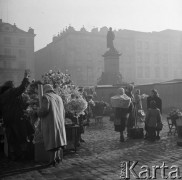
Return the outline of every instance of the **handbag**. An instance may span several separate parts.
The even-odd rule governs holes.
[[[158,122],[157,125],[156,130],[161,131],[163,127],[163,126],[162,122]]]

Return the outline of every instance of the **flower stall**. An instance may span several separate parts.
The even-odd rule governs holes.
[[[67,136],[68,146],[70,145],[72,140],[74,142],[73,144],[75,151],[76,149],[76,143],[77,139],[76,138],[79,126],[79,124],[78,117],[82,114],[83,114],[87,107],[87,101],[83,98],[81,93],[79,91],[79,87],[75,86],[71,80],[69,74],[65,74],[60,72],[58,69],[58,71],[54,71],[50,70],[49,72],[44,74],[42,77],[41,81],[34,81],[31,83],[27,92],[30,98],[30,104],[28,108],[27,107],[27,112],[31,118],[31,122],[35,129],[34,139],[33,142],[35,145],[35,160],[40,161],[47,160],[46,158],[47,154],[46,153],[44,149],[43,151],[43,139],[41,131],[41,121],[35,114],[35,113],[40,106],[40,99],[42,95],[42,91],[39,87],[43,87],[41,86],[45,84],[49,84],[53,85],[53,87],[56,93],[61,96],[62,99],[64,104],[66,115],[65,122],[66,132]],[[71,114],[71,116],[67,117],[67,114]]]
[[[169,133],[171,133],[172,128],[175,127],[175,130],[176,128],[178,134],[177,145],[182,146],[182,112],[178,109],[174,109],[170,111],[167,118],[168,122],[169,129]]]

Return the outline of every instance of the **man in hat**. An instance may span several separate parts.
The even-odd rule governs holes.
[[[42,98],[42,106],[39,110],[38,112],[38,116],[41,117],[42,129],[41,128],[42,131],[45,149],[49,152],[50,156],[50,165],[54,166],[61,161],[62,161],[63,151],[64,146],[67,145],[66,135],[65,124],[65,112],[63,102],[61,97],[55,93],[54,89],[53,89],[52,85],[48,84],[45,84],[43,88],[44,94]]]

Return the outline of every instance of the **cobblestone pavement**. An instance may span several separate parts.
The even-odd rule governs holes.
[[[178,165],[182,169],[182,147],[176,146],[177,137],[173,135],[167,136],[168,127],[164,117],[163,119],[164,125],[163,131],[161,133],[161,140],[154,142],[149,142],[142,139],[138,140],[128,140],[123,143],[119,142],[119,134],[115,132],[113,126],[113,122],[106,117],[104,117],[103,121],[103,125],[95,125],[93,121],[91,121],[91,125],[87,128],[83,137],[86,142],[81,145],[76,154],[72,154],[65,156],[63,162],[59,166],[55,167],[47,168],[40,170],[36,170],[25,173],[7,177],[4,178],[4,180],[25,180],[59,180],[57,179],[66,180],[109,180],[120,180],[120,170],[121,172],[120,163],[122,161],[138,161],[138,165],[134,168],[138,175],[138,172],[142,171],[141,166],[144,165],[148,165],[151,170],[152,165],[157,165],[161,166],[164,161],[170,168],[172,164],[173,165]],[[161,174],[161,170],[157,170],[157,179],[162,179]],[[166,176],[170,170],[170,169],[165,172]],[[135,179],[132,174],[130,179]]]

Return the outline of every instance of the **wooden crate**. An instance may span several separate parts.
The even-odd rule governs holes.
[[[45,150],[44,143],[36,143],[34,146],[34,160],[37,162],[48,162],[49,160],[49,153]]]

